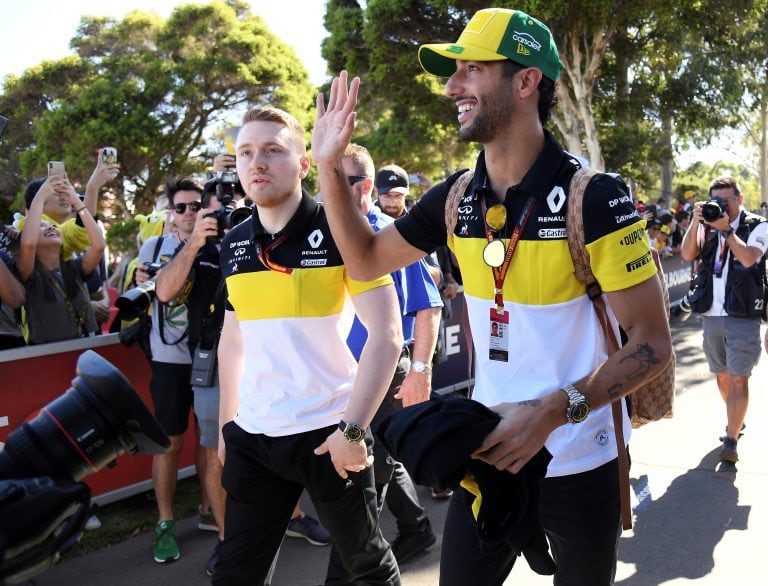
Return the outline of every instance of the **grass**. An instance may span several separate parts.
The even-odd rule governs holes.
[[[153,490],[150,490],[133,496],[95,509],[94,512],[101,521],[101,528],[91,531],[84,531],[80,540],[76,545],[62,555],[62,560],[71,559],[121,542],[125,540],[153,529],[157,521],[157,508]],[[200,498],[199,482],[196,475],[188,478],[178,481],[174,505],[174,518],[181,519],[196,514]]]

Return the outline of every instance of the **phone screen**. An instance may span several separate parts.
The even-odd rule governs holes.
[[[8,118],[4,117],[5,116],[0,115],[0,136],[1,138],[5,131],[8,124]]]

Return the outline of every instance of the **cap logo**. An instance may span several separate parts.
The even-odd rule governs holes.
[[[463,52],[464,48],[460,46],[456,45],[452,45],[448,47],[447,46],[446,51],[449,52],[459,54]]]
[[[529,56],[531,55],[531,52],[525,46],[520,43],[518,43],[516,53],[519,54]]]
[[[393,173],[388,178],[389,181],[395,181],[399,178],[398,177],[397,175]]]
[[[536,51],[540,51],[542,46],[534,37],[527,33],[517,31],[516,30],[512,36],[512,39],[527,46]],[[518,53],[522,53],[521,48],[518,44]],[[523,54],[531,54],[527,52]]]

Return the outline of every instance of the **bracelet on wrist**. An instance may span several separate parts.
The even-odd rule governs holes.
[[[86,208],[88,207],[84,206],[80,208],[76,210],[75,209],[75,213],[79,214],[81,212],[88,209]]]

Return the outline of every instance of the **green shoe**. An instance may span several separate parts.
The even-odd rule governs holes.
[[[159,563],[164,563],[177,560],[180,556],[180,551],[177,544],[174,533],[175,529],[175,524],[173,520],[168,520],[159,522],[155,529],[155,543],[153,549],[153,556],[155,561]]]

